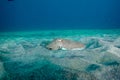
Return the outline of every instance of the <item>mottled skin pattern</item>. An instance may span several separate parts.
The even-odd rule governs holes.
[[[72,41],[67,39],[56,39],[54,40],[48,45],[46,47],[51,50],[57,50],[62,49],[71,50],[75,49],[82,48],[85,46],[79,42]]]

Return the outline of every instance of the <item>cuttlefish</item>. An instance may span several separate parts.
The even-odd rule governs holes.
[[[74,41],[66,39],[54,39],[51,43],[46,46],[46,48],[48,48],[50,50],[61,50],[59,49],[64,50],[80,50],[84,49],[85,46],[83,46],[85,45],[79,42]]]

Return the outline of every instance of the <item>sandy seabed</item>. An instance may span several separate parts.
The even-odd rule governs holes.
[[[62,31],[51,31],[21,32],[6,32],[0,33],[0,80],[120,80],[120,34],[120,30],[64,30]],[[61,38],[68,39],[76,41],[83,43],[86,47],[82,50],[49,50],[44,47],[51,42],[54,38]]]

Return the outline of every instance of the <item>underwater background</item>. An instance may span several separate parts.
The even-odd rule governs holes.
[[[96,28],[94,29],[116,28],[120,28],[120,0],[79,0],[74,0],[76,1],[70,0],[34,0],[36,1],[30,0],[0,0],[0,31],[25,31],[32,30],[53,29],[91,29]]]
[[[120,23],[120,0],[62,0],[0,0],[0,80],[120,80]],[[72,41],[79,42],[85,45],[85,48],[82,50],[50,50],[45,47],[52,41],[58,38],[67,39]]]

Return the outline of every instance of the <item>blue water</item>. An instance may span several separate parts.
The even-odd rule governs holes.
[[[0,71],[1,69],[0,75],[0,79],[3,80],[109,80],[114,80],[112,79],[119,80],[120,78],[120,73],[119,75],[120,69],[120,29],[108,29],[102,30],[96,29],[90,30],[85,29],[87,30],[51,30],[37,31],[33,31],[25,32],[27,31],[21,32],[1,32],[0,35]],[[60,38],[67,39],[83,43],[86,47],[82,50],[54,50],[56,51],[49,50],[45,47],[46,45],[56,38]]]
[[[118,0],[78,0],[72,1],[74,0],[44,0],[46,1],[38,0],[35,1],[31,0],[12,0],[14,1],[1,0],[0,3],[0,31],[23,31],[34,30],[59,29],[91,29],[108,28],[106,29],[113,28],[120,28],[120,1]]]

